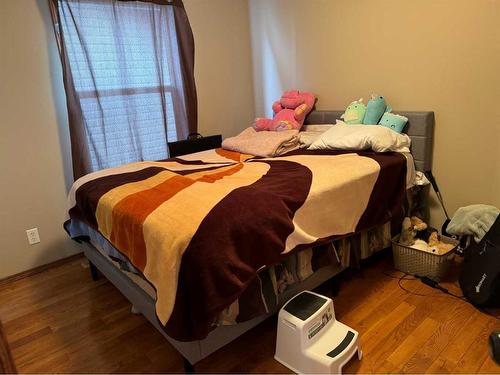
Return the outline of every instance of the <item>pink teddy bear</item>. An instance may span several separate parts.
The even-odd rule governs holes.
[[[258,131],[268,130],[271,131],[278,131],[294,129],[298,130],[302,127],[305,117],[312,109],[316,99],[313,93],[307,92],[300,92],[297,90],[291,90],[283,93],[279,101],[274,102],[272,107],[274,114],[273,119],[261,118],[257,118],[253,126]]]

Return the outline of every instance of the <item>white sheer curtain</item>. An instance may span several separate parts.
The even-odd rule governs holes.
[[[79,137],[87,146],[79,151],[87,153],[87,172],[115,166],[135,161],[164,159],[168,157],[167,142],[185,138],[189,132],[184,76],[176,16],[174,12],[180,10],[175,6],[162,5],[153,2],[102,0],[57,0],[57,20],[56,31],[59,35],[60,44],[69,82],[65,81],[67,96],[69,83],[74,97],[72,104],[68,99],[68,110],[74,112],[79,119]]]

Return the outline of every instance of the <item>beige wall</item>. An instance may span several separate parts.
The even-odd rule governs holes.
[[[66,192],[71,179],[68,144],[67,119],[60,67],[46,0],[0,0],[0,193],[2,200],[0,215],[0,278],[17,273],[77,252],[79,248],[67,237],[62,228],[65,215]],[[245,0],[186,0],[185,4],[195,36],[196,48],[196,76],[199,98],[200,132],[205,134],[220,133],[231,135],[252,120],[254,111],[249,39],[248,8]],[[42,242],[33,246],[28,245],[24,230],[38,226]]]
[[[65,144],[68,136],[65,126],[64,100],[60,70],[52,66],[52,54],[56,53],[54,40],[47,36],[49,16],[45,1],[41,9],[36,1],[2,0],[0,5],[0,193],[3,199],[0,214],[0,278],[49,262],[76,252],[77,248],[67,237],[62,228],[65,215],[65,200],[66,192],[63,155],[67,150],[60,144]],[[32,246],[28,245],[25,230],[34,227],[39,227],[41,243]]]
[[[254,118],[254,106],[252,72],[248,7],[246,0],[184,0],[184,2],[195,38],[195,75],[197,88],[199,108],[199,132],[205,135],[222,133],[225,137],[234,135],[251,124]]]
[[[283,89],[294,87],[315,92],[319,96],[318,108],[323,109],[342,109],[351,101],[360,97],[368,98],[371,92],[383,94],[395,110],[433,110],[436,114],[436,126],[434,152],[434,171],[451,214],[460,206],[475,203],[487,203],[500,206],[500,2],[496,0],[426,0],[412,1],[390,0],[309,0],[249,0],[252,36],[256,109],[257,115],[270,114],[270,105]],[[432,223],[439,226],[442,221],[441,212],[435,207],[432,211]]]

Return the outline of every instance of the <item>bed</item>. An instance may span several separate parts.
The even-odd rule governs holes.
[[[246,191],[245,201],[238,200],[234,193],[228,201],[226,193],[211,206],[208,218],[202,215],[195,233],[187,237],[188,245],[171,244],[182,250],[177,258],[167,262],[162,258],[154,258],[150,250],[147,254],[156,264],[179,263],[178,267],[167,270],[153,289],[133,272],[127,272],[113,257],[113,250],[119,259],[125,252],[114,249],[106,238],[119,247],[120,243],[139,243],[137,233],[143,234],[143,229],[125,225],[121,233],[105,233],[110,222],[120,220],[127,224],[127,218],[112,216],[110,212],[116,212],[116,206],[111,207],[108,214],[100,212],[96,202],[102,198],[86,199],[107,184],[90,185],[89,189],[77,189],[73,199],[86,209],[73,214],[73,226],[95,221],[95,225],[86,225],[87,229],[73,230],[86,236],[72,236],[83,240],[85,254],[91,264],[109,279],[131,302],[135,311],[144,315],[184,357],[186,365],[193,365],[253,327],[275,312],[282,304],[299,291],[314,288],[341,272],[348,264],[335,253],[338,261],[319,267],[298,282],[293,283],[276,296],[276,301],[261,314],[236,324],[212,324],[215,315],[230,307],[230,302],[241,297],[244,290],[250,288],[253,272],[261,271],[261,257],[267,257],[263,263],[273,265],[286,259],[281,253],[300,254],[300,250],[330,243],[332,239],[343,239],[343,233],[365,232],[376,226],[384,226],[393,217],[401,198],[393,199],[383,194],[389,188],[394,188],[393,195],[405,194],[405,187],[400,180],[406,176],[407,164],[399,155],[383,155],[370,152],[359,154],[339,152],[326,156],[344,163],[353,163],[360,172],[358,186],[353,185],[349,188],[362,192],[370,173],[362,174],[363,168],[379,168],[382,178],[372,179],[370,191],[364,195],[365,202],[357,209],[354,201],[339,211],[344,216],[343,225],[333,236],[326,236],[320,227],[298,231],[285,216],[305,216],[302,224],[311,222],[307,207],[318,210],[318,202],[309,202],[313,189],[308,170],[314,170],[318,155],[298,152],[280,160],[246,159],[245,155],[233,155],[218,151],[211,154],[203,154],[205,158],[202,164],[198,155],[167,163],[176,174],[202,173],[205,180],[207,171],[214,171],[210,181],[219,179],[221,172],[224,176],[235,175],[236,191]],[[282,246],[278,254],[267,251],[255,262],[252,247],[244,244],[253,242],[252,238],[259,234],[256,228],[265,232],[265,226],[248,226],[248,230],[242,230],[244,221],[238,224],[238,236],[246,238],[238,243],[238,259],[233,259],[234,246],[226,250],[227,241],[220,239],[233,236],[234,231],[223,231],[242,213],[237,209],[252,197],[258,203],[263,190],[254,189],[272,169],[277,172],[274,180],[264,180],[269,188],[288,189],[278,203],[261,200],[259,207],[269,205],[272,209],[265,212],[273,223],[278,221],[283,227],[273,227],[261,241],[271,249]],[[434,117],[433,112],[399,112],[410,119],[405,132],[412,138],[412,153],[417,171],[431,170]],[[338,111],[314,111],[306,118],[306,124],[320,124],[335,123],[342,113]],[[125,258],[139,267],[142,274],[149,272],[148,280],[158,276],[157,267],[148,265],[138,251],[129,251]],[[204,278],[206,261],[212,254],[207,243],[224,255],[211,265],[211,278]],[[127,200],[130,207],[144,207],[136,199],[143,192],[129,189],[120,199]],[[159,286],[170,284],[169,280],[179,280],[179,286],[173,294],[168,290],[158,290]],[[127,179],[122,186],[133,187],[138,177],[127,170]],[[163,304],[164,311],[160,311],[154,299],[160,295],[167,303]],[[200,299],[211,302],[210,309],[203,310],[204,305],[196,305]],[[281,181],[279,176],[294,177],[294,185]],[[204,286],[220,275],[221,280],[211,288]],[[109,201],[118,201],[116,190],[108,194]],[[304,239],[315,231],[316,235],[304,247]],[[235,269],[239,271],[225,277],[226,269]],[[237,175],[244,167],[251,172],[246,175]],[[244,217],[248,222],[251,209],[246,208]],[[158,167],[155,165],[137,168],[142,171]],[[114,187],[116,182],[114,177],[105,181]],[[241,183],[248,175],[252,177],[251,183]],[[359,212],[350,220],[350,211]],[[156,173],[139,178],[155,178]],[[173,232],[166,237],[166,243],[173,236]],[[280,237],[278,232],[284,229],[286,233]],[[302,189],[302,181],[310,181]],[[85,218],[85,211],[93,214]],[[198,206],[193,206],[192,211],[198,211]],[[318,167],[324,172],[325,164]],[[209,237],[213,233],[214,243]],[[223,293],[219,289],[229,289]],[[263,172],[257,169],[265,167]],[[238,280],[233,280],[236,273]]]

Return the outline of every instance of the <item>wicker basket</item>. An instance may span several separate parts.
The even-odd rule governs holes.
[[[459,243],[457,240],[444,236],[440,236],[440,240],[443,242],[453,244],[454,246],[448,253],[439,255],[427,252],[399,244],[399,235],[392,239],[392,246],[395,268],[403,272],[413,275],[426,276],[436,281],[441,281],[448,271],[450,266],[453,262],[453,255],[455,250]]]

